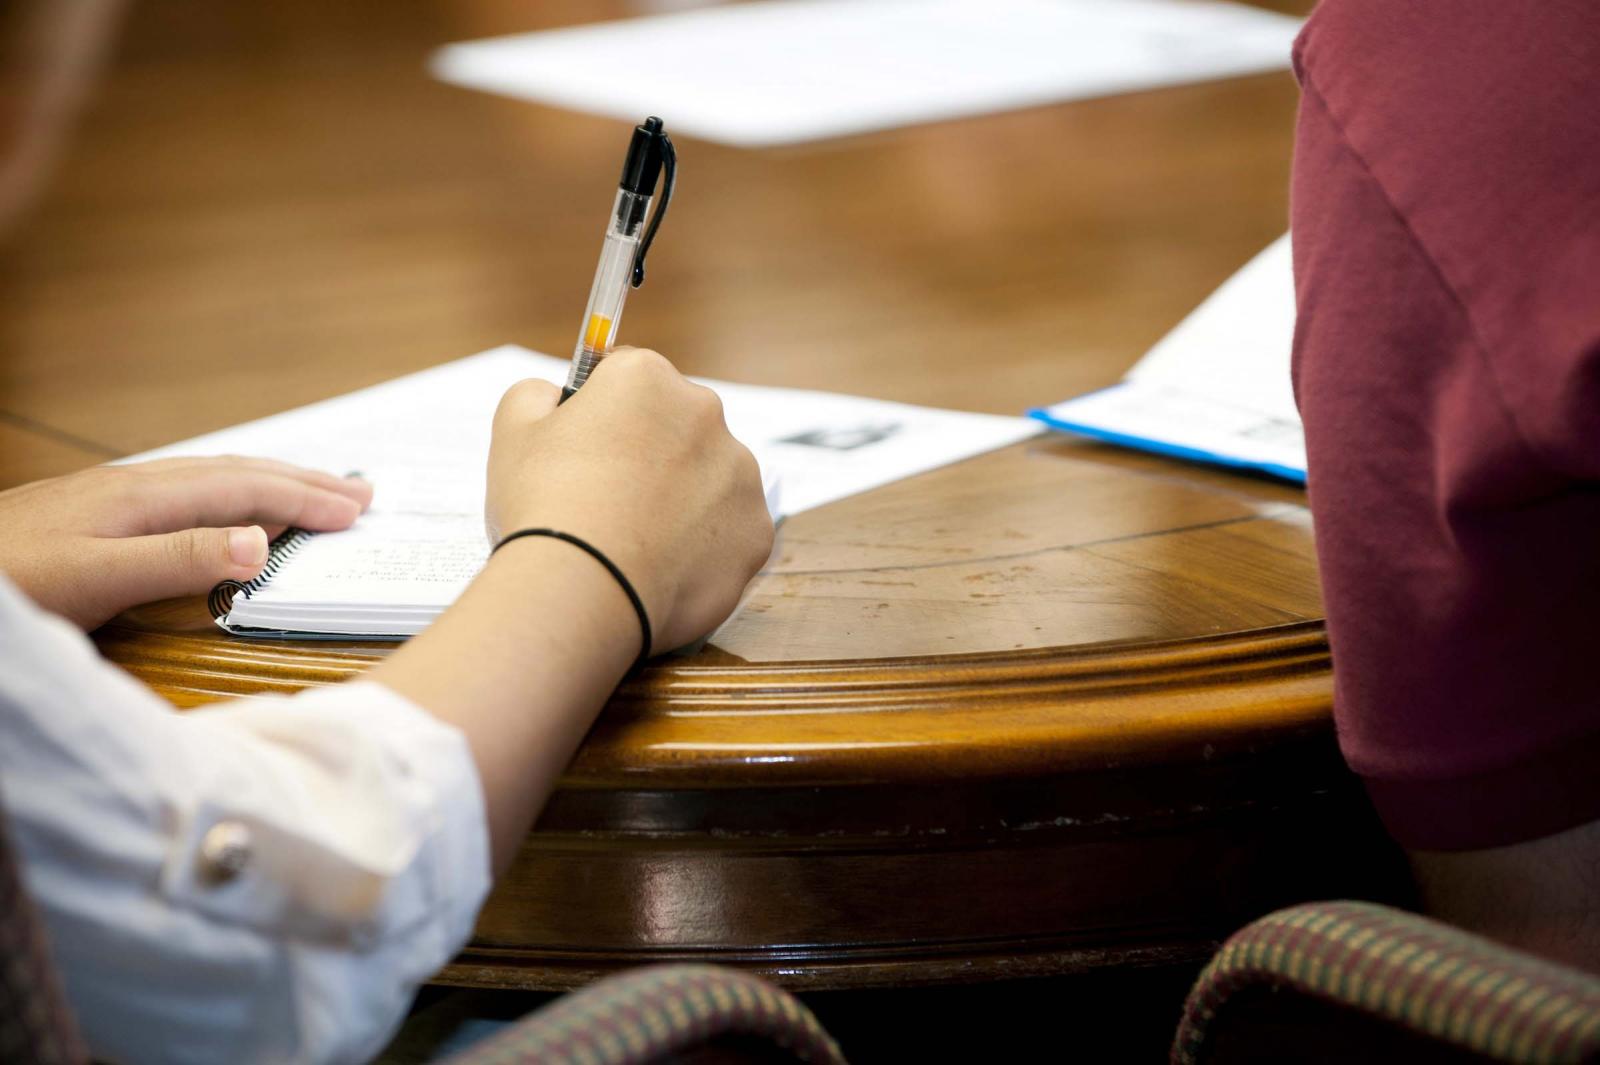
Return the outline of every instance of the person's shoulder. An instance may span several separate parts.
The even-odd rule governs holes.
[[[1554,269],[1593,242],[1592,205],[1600,194],[1600,122],[1595,121],[1594,68],[1600,53],[1600,5],[1588,0],[1548,0],[1510,5],[1498,0],[1325,0],[1310,17],[1295,48],[1295,63],[1309,108],[1320,116],[1323,132],[1342,143],[1351,162],[1366,174],[1457,294],[1487,316],[1479,323],[1509,322],[1508,309],[1544,287]],[[1539,304],[1565,316],[1573,309],[1545,298]],[[1498,335],[1485,338],[1495,346],[1507,339]]]
[[[1538,99],[1546,105],[1564,83],[1583,88],[1586,100],[1600,36],[1600,7],[1586,0],[1543,0],[1536,4],[1507,4],[1500,0],[1321,0],[1294,45],[1294,67],[1303,84],[1320,95],[1336,113],[1358,107],[1435,116],[1448,113],[1503,114],[1506,97],[1516,98],[1523,87],[1541,86]]]

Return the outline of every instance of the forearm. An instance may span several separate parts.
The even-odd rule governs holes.
[[[622,590],[598,563],[567,543],[543,538],[526,538],[497,553],[459,601],[430,628],[404,645],[371,676],[466,734],[483,784],[495,874],[505,870],[597,713],[639,652],[639,623]]]

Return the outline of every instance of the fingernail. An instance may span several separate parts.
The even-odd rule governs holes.
[[[256,526],[230,529],[228,535],[228,548],[230,559],[236,564],[242,566],[259,566],[265,562],[268,548],[267,538],[263,529]]]

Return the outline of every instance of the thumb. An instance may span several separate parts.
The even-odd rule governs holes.
[[[259,526],[226,528],[194,528],[163,534],[101,540],[112,556],[100,573],[106,585],[104,591],[120,608],[177,596],[202,594],[222,580],[248,580],[259,574],[266,561],[269,546],[265,531]]]

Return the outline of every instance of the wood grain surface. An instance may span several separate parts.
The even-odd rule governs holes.
[[[738,611],[698,655],[658,662],[618,691],[447,981],[558,989],[639,960],[687,957],[733,961],[810,988],[975,980],[1198,956],[1225,930],[1280,900],[1374,889],[1386,874],[1384,851],[1331,741],[1331,680],[1304,493],[1276,483],[1047,436],[795,517]],[[512,340],[563,355],[576,330],[626,124],[466,93],[423,76],[428,49],[451,40],[630,12],[621,5],[507,3],[195,5],[153,0],[134,7],[123,46],[50,197],[0,259],[0,475],[8,484],[207,431]],[[624,327],[624,340],[659,347],[692,373],[1008,413],[1109,383],[1209,290],[1284,228],[1295,87],[1286,73],[1047,107],[773,151],[739,151],[684,139],[680,194]],[[105,652],[180,705],[348,679],[385,652],[381,646],[260,644],[224,638],[193,600],[142,607],[96,636]]]

